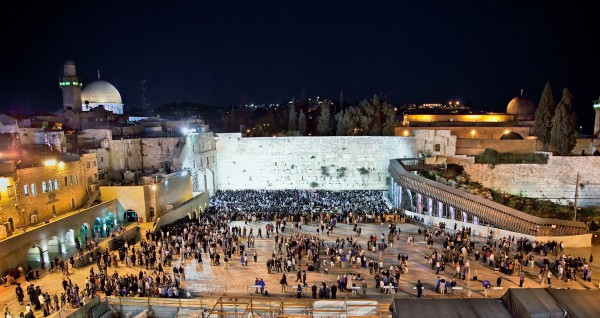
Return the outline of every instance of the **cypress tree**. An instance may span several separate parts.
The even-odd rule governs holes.
[[[533,129],[533,133],[543,144],[545,150],[551,139],[552,120],[555,114],[555,109],[556,107],[551,88],[549,81],[545,86],[541,96],[540,101],[535,113],[535,120]]]
[[[307,123],[306,121],[306,117],[303,111],[304,110],[300,110],[300,113],[298,121],[298,131],[303,135],[305,134],[307,127],[306,128]]]
[[[321,112],[318,121],[317,126],[317,130],[320,136],[327,136],[331,135],[331,120],[330,101],[326,99],[325,99],[321,105]]]
[[[563,96],[556,109],[552,122],[551,136],[550,143],[555,152],[561,155],[569,155],[576,145],[577,121],[576,117],[572,109],[572,96],[569,90],[566,87],[563,91]]]
[[[294,131],[297,129],[296,124],[296,115],[295,106],[293,102],[290,108],[288,126],[288,131]]]

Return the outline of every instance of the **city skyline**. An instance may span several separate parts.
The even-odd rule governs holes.
[[[230,4],[198,3],[171,8],[153,4],[115,3],[95,4],[68,2],[57,4],[42,4],[35,13],[14,6],[15,14],[3,20],[3,34],[12,49],[3,51],[4,72],[0,102],[3,112],[26,112],[60,109],[61,93],[57,83],[64,61],[74,59],[85,84],[95,80],[98,71],[122,93],[125,110],[141,106],[141,82],[146,79],[148,101],[153,107],[168,102],[196,102],[219,106],[246,103],[279,103],[302,95],[319,96],[336,100],[343,89],[346,100],[356,102],[383,91],[393,104],[442,102],[456,100],[493,111],[503,111],[511,98],[518,95],[521,89],[537,105],[543,86],[549,80],[558,101],[562,87],[568,87],[574,95],[574,107],[585,132],[592,129],[592,101],[600,95],[599,64],[594,61],[593,43],[599,32],[592,24],[593,9],[538,1],[491,4],[465,2],[441,3],[428,1],[420,4],[400,4],[354,5],[342,2],[285,4]],[[25,11],[30,14],[25,23],[22,18]]]

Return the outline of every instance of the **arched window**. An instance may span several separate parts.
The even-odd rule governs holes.
[[[48,185],[47,183],[48,188],[48,192],[52,191],[53,190],[52,181],[50,180],[48,180]]]
[[[54,188],[55,190],[59,190],[59,184],[58,179],[55,179],[54,182]]]
[[[68,185],[68,180],[67,176],[64,176],[64,186],[67,187]]]
[[[27,197],[29,196],[29,189],[28,185],[24,185],[24,189],[23,187],[24,192],[24,196]]]
[[[69,184],[72,185],[73,185],[73,175],[70,175],[69,177],[70,181]]]
[[[47,190],[47,186],[45,181],[42,181],[42,189],[43,193],[45,193],[49,190]]]
[[[77,175],[74,175],[74,180],[75,184],[78,184],[78,180]]]
[[[75,206],[75,200],[76,199],[72,198],[71,203],[71,208],[73,208],[74,210]]]
[[[35,196],[37,194],[36,187],[34,183],[33,182],[30,186],[31,194],[33,196]]]

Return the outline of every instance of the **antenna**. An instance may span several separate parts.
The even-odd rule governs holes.
[[[521,89],[520,95],[523,96],[523,91],[525,90]]]
[[[101,77],[100,76],[100,72],[98,68],[97,72],[97,76],[99,80]]]

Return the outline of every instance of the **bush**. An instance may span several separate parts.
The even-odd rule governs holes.
[[[538,153],[521,154],[507,153],[500,153],[495,150],[487,148],[483,153],[475,157],[475,163],[496,165],[499,164],[547,164],[548,160],[548,156],[544,154]]]

